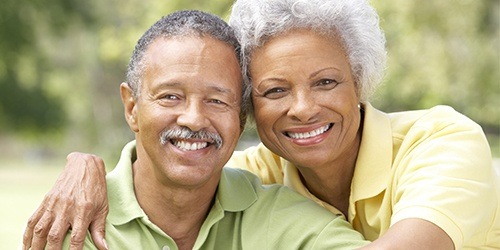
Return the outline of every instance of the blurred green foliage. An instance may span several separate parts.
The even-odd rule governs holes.
[[[119,83],[125,79],[125,71],[129,57],[138,38],[159,17],[178,9],[199,9],[217,14],[227,19],[232,0],[146,0],[85,0],[3,0],[0,14],[0,139],[8,137],[29,138],[30,143],[44,147],[60,149],[66,153],[72,150],[117,154],[122,145],[133,137],[124,120],[118,89]],[[482,125],[494,147],[493,153],[500,157],[500,27],[500,0],[471,0],[407,1],[385,0],[372,2],[381,16],[381,24],[386,33],[389,62],[385,80],[374,101],[375,106],[387,111],[427,108],[439,104],[448,104],[475,120]]]
[[[38,32],[36,24],[40,21],[50,28],[51,33],[56,34],[63,30],[73,18],[92,20],[89,10],[78,5],[78,1],[50,0],[31,1],[27,0],[4,0],[0,9],[0,67],[0,125],[7,128],[1,130],[20,132],[31,130],[43,132],[53,128],[63,127],[65,115],[58,99],[51,97],[49,93],[45,92],[42,86],[44,82],[45,74],[49,69],[46,63],[51,60],[37,46]]]
[[[389,55],[389,64],[385,83],[376,102],[385,111],[427,108],[439,104],[449,105],[479,122],[488,133],[500,133],[500,31],[499,23],[500,15],[500,0],[463,0],[441,1],[378,1],[374,2],[381,16],[381,24],[386,32]]]

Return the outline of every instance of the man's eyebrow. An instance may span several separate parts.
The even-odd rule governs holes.
[[[218,92],[226,94],[230,94],[233,93],[232,89],[222,87],[215,85],[208,85],[207,88],[215,91]]]
[[[233,92],[234,91],[230,88],[227,88],[219,86],[220,85],[208,83],[205,87],[208,90],[213,90],[213,91],[225,94],[232,94]],[[167,87],[177,87],[182,86],[182,83],[174,81],[171,82],[167,81],[165,82],[163,82],[158,85],[158,88]]]
[[[165,87],[176,87],[182,85],[178,82],[171,82],[165,81],[167,82],[162,82],[157,85],[156,88],[159,89]]]

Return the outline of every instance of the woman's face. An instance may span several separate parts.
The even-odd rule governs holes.
[[[263,143],[275,153],[299,166],[319,168],[328,166],[356,154],[359,146],[359,139],[357,135],[360,124],[360,112],[358,106],[359,100],[354,80],[346,54],[340,43],[339,39],[321,35],[308,30],[294,30],[271,39],[262,47],[256,50],[252,55],[250,67],[250,74],[252,78],[252,96],[258,133]]]

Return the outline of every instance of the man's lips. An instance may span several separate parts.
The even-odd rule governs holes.
[[[295,132],[285,132],[284,134],[288,137],[292,138],[293,139],[306,139],[314,137],[324,133],[333,127],[333,123],[331,123],[326,125],[308,132],[299,132],[301,133]]]

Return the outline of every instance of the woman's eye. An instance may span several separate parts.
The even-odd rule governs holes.
[[[273,88],[266,91],[265,91],[263,96],[268,98],[275,99],[276,99],[284,95],[286,90],[283,88]]]
[[[330,79],[323,79],[319,81],[318,84],[318,85],[322,86],[331,85],[335,85],[335,87],[338,83],[337,81]]]
[[[330,90],[336,88],[338,86],[339,82],[335,80],[329,79],[322,79],[316,83],[316,86],[320,89],[326,90]]]

